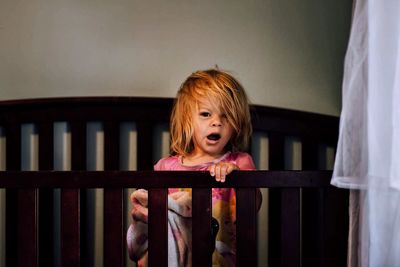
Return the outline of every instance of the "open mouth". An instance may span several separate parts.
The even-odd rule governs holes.
[[[221,135],[219,134],[211,134],[207,136],[207,139],[214,141],[216,141],[220,139],[221,137]]]

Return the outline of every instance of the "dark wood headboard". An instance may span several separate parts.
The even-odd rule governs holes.
[[[104,121],[104,127],[111,135],[116,133],[118,123],[126,121],[135,121],[138,133],[138,170],[152,170],[153,166],[152,152],[152,130],[157,123],[168,123],[173,102],[171,98],[112,97],[73,97],[71,98],[53,98],[0,101],[0,125],[17,134],[9,134],[9,138],[19,138],[18,129],[22,123],[33,123],[38,125],[38,130],[46,136],[42,139],[50,141],[52,137],[51,128],[51,123],[57,121],[66,121],[71,123],[71,131],[84,131],[79,127],[89,121]],[[270,165],[270,169],[284,169],[282,148],[285,136],[295,136],[301,138],[303,145],[303,169],[318,169],[318,153],[314,153],[318,150],[318,145],[325,144],[335,147],[338,135],[338,117],[291,110],[254,105],[251,107],[253,131],[267,132],[269,137],[272,150],[276,147],[280,154],[275,153]],[[18,142],[13,143],[13,149],[7,150],[7,166],[7,170],[20,170],[19,160],[11,160],[18,157],[19,149],[17,149]],[[51,170],[51,144],[41,143],[41,151],[48,151],[40,155],[47,158],[39,161],[41,170]],[[84,162],[85,151],[79,151],[81,156],[73,159],[73,169],[85,169]],[[105,161],[105,170],[118,169],[118,157],[113,157]],[[84,140],[75,140],[73,142],[84,142]],[[115,136],[105,136],[111,139]]]

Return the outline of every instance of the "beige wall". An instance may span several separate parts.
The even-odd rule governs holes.
[[[173,97],[183,79],[193,71],[216,66],[229,70],[243,82],[253,103],[337,115],[340,111],[340,97],[343,60],[350,23],[351,1],[343,0],[255,0],[251,1],[225,0],[210,1],[154,0],[141,1],[137,0],[0,0],[0,100],[38,97],[111,95],[116,96],[160,96]],[[4,266],[5,260],[4,247],[4,220],[0,220],[0,266]],[[0,219],[4,217],[5,191],[0,189]],[[0,154],[4,154],[4,140],[0,132]],[[267,168],[264,158],[256,160],[260,168]],[[0,169],[4,169],[4,155],[0,160]]]
[[[44,0],[1,0],[0,17],[0,99],[11,99],[41,97],[94,95],[161,96],[173,97],[184,78],[194,70],[208,68],[215,65],[233,72],[245,85],[252,103],[338,115],[340,110],[340,93],[343,58],[347,39],[352,1],[342,0],[333,1],[267,0],[241,1],[237,0],[198,1],[160,0],[141,1],[137,0],[90,1]]]

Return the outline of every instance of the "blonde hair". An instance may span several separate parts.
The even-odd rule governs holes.
[[[171,153],[186,156],[191,153],[194,147],[192,138],[194,133],[192,122],[192,109],[197,107],[200,100],[205,97],[212,100],[213,103],[215,100],[219,108],[226,114],[228,122],[233,128],[233,134],[227,148],[233,151],[246,151],[252,131],[250,114],[248,100],[245,92],[242,86],[236,79],[226,72],[216,69],[209,69],[211,70],[198,71],[191,74],[182,84],[177,94],[174,104],[171,116],[170,130],[171,136]]]

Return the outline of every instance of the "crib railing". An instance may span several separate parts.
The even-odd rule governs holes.
[[[347,191],[330,186],[331,171],[235,171],[225,183],[217,183],[207,172],[129,171],[37,171],[31,172],[5,171],[0,173],[0,187],[14,191],[17,211],[15,224],[6,227],[16,227],[15,236],[6,240],[15,240],[15,244],[9,248],[7,254],[9,266],[39,266],[39,258],[48,256],[41,252],[41,238],[46,235],[38,233],[44,229],[39,227],[38,220],[41,209],[38,196],[41,190],[57,188],[61,188],[61,266],[82,266],[81,251],[80,195],[79,190],[85,188],[104,188],[104,266],[124,266],[125,241],[127,227],[124,223],[123,212],[124,208],[123,188],[149,188],[149,266],[167,266],[167,187],[193,187],[193,266],[211,266],[211,256],[209,252],[211,248],[211,187],[232,187],[237,189],[237,266],[257,266],[257,238],[255,188],[272,188],[280,191],[280,218],[274,218],[280,222],[279,227],[269,231],[279,234],[279,242],[269,246],[279,246],[278,266],[300,266],[305,252],[316,247],[320,249],[313,251],[316,255],[313,266],[344,266],[346,261],[347,214]],[[303,189],[314,190],[320,196],[314,218],[307,218],[302,215],[301,193]],[[308,223],[316,223],[315,235],[309,236],[301,232]]]
[[[159,140],[158,127],[163,124],[161,132],[166,130],[174,99],[125,97],[78,97],[0,101],[0,171],[0,187],[7,187],[5,201],[5,219],[0,220],[1,227],[6,223],[6,240],[0,244],[0,248],[6,247],[6,252],[0,251],[0,266],[6,256],[6,266],[51,266],[61,257],[61,266],[84,266],[93,255],[89,255],[91,248],[86,233],[90,209],[86,210],[88,188],[104,188],[104,266],[124,266],[126,224],[124,218],[124,188],[145,187],[151,189],[152,217],[150,223],[156,223],[157,227],[151,228],[151,238],[165,238],[150,243],[150,250],[153,254],[150,263],[160,267],[166,258],[166,236],[157,216],[164,216],[166,187],[187,187],[200,188],[194,190],[193,226],[196,230],[193,234],[195,248],[193,263],[201,265],[209,260],[203,252],[208,250],[210,208],[201,205],[209,202],[209,192],[202,189],[221,186],[204,173],[125,172],[120,170],[152,170],[154,162],[161,157]],[[254,187],[269,187],[263,204],[269,207],[260,214],[267,218],[268,241],[259,247],[265,249],[269,266],[337,266],[346,266],[348,216],[348,192],[329,186],[330,173],[313,171],[332,168],[326,162],[326,147],[334,151],[337,141],[338,117],[262,106],[251,106],[253,132],[260,137],[252,139],[251,153],[260,169],[268,169],[272,171],[236,172],[224,186],[238,188],[239,201],[237,215],[242,218],[238,223],[238,265],[255,266],[255,220],[253,204]],[[102,172],[89,172],[94,169],[88,164],[92,150],[90,126],[93,122],[101,124],[103,140],[97,144],[103,153],[96,153],[103,161]],[[295,168],[286,161],[291,157],[287,147],[293,137],[301,144],[299,164],[295,167],[303,172],[279,171]],[[129,158],[125,153],[125,147],[130,142],[124,132],[135,132],[135,147],[127,149],[136,156]],[[54,193],[54,188],[61,188],[61,214],[57,214],[59,195]],[[61,229],[60,238],[52,220],[60,217]],[[59,124],[66,125],[63,134],[59,133]],[[27,167],[28,158],[37,162]],[[52,170],[73,170],[70,172],[56,172]],[[54,250],[55,241],[62,246]],[[68,136],[67,141],[59,137],[64,134]],[[66,166],[58,166],[65,158]],[[23,170],[40,170],[36,172],[23,172]],[[0,191],[0,199],[4,198],[4,191]],[[262,166],[260,158],[267,159]],[[125,161],[135,165],[127,167]]]

